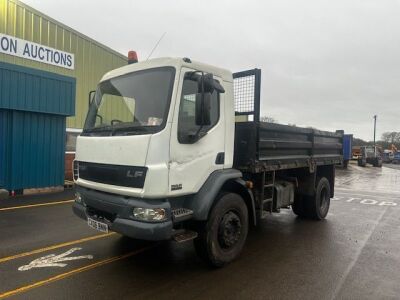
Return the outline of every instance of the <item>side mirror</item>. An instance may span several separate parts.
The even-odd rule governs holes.
[[[197,126],[204,126],[211,125],[211,93],[198,93],[196,94],[195,103],[195,121]]]
[[[93,90],[89,92],[89,98],[88,96],[89,105],[89,107],[92,102],[94,98],[96,92],[97,91]]]
[[[199,83],[199,92],[200,92],[202,88],[202,84],[205,84],[204,85],[204,91],[212,94],[214,91],[215,90],[220,93],[225,93],[225,91],[223,87],[218,81],[214,79],[213,74],[209,73],[208,73],[201,76],[198,81]]]

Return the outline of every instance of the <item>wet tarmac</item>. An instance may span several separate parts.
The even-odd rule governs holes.
[[[101,234],[91,229],[71,213],[72,194],[50,195],[9,200],[0,202],[0,298],[5,297],[20,299],[231,299],[400,299],[400,169],[387,167],[379,168],[368,167],[364,168],[351,164],[348,170],[337,169],[335,198],[331,201],[331,209],[326,220],[318,222],[299,219],[289,210],[284,210],[264,221],[260,227],[251,230],[244,250],[239,259],[222,269],[211,270],[198,259],[191,243],[177,244],[172,242],[156,243],[141,242],[124,238],[117,234]]]

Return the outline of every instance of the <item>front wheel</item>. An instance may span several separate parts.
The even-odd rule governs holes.
[[[241,252],[246,241],[248,230],[248,212],[247,207],[244,201],[239,195],[231,193],[225,193],[216,198],[216,203],[211,212],[208,221],[200,224],[198,229],[199,235],[194,241],[194,244],[197,254],[210,265],[216,267],[221,267],[237,258]]]

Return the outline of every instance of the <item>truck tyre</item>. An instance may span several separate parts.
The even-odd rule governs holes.
[[[300,217],[313,219],[317,220],[321,220],[325,218],[329,210],[330,202],[330,185],[328,179],[323,177],[318,180],[315,194],[314,196],[298,195],[295,199],[294,203],[292,207],[294,213]]]
[[[295,214],[300,217],[308,217],[307,215],[303,204],[305,200],[304,199],[305,196],[299,194],[295,194],[294,202],[292,206],[292,209]]]
[[[318,220],[324,219],[328,213],[330,205],[330,185],[328,179],[324,177],[319,179],[316,189],[315,196],[311,197],[305,202],[306,210],[310,218]]]
[[[348,168],[349,160],[344,160],[343,163],[343,168],[346,169]]]
[[[358,162],[358,166],[365,167],[366,167],[366,161],[362,159],[359,159]]]
[[[242,250],[246,240],[248,231],[248,212],[247,207],[244,201],[239,195],[232,193],[224,193],[219,195],[215,205],[211,211],[208,220],[199,225],[198,232],[198,236],[194,241],[194,245],[197,253],[205,262],[214,267],[221,267],[237,258]]]

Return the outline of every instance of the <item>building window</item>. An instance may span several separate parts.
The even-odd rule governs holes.
[[[184,144],[191,143],[191,136],[195,135],[199,130],[200,126],[196,125],[195,118],[195,102],[196,94],[198,91],[198,85],[197,81],[185,78],[183,82],[182,92],[180,101],[180,105],[178,121],[178,141]],[[211,110],[210,114],[211,124],[201,128],[201,132],[207,132],[218,123],[220,112],[220,99],[219,94],[215,89],[212,94],[211,105]]]

